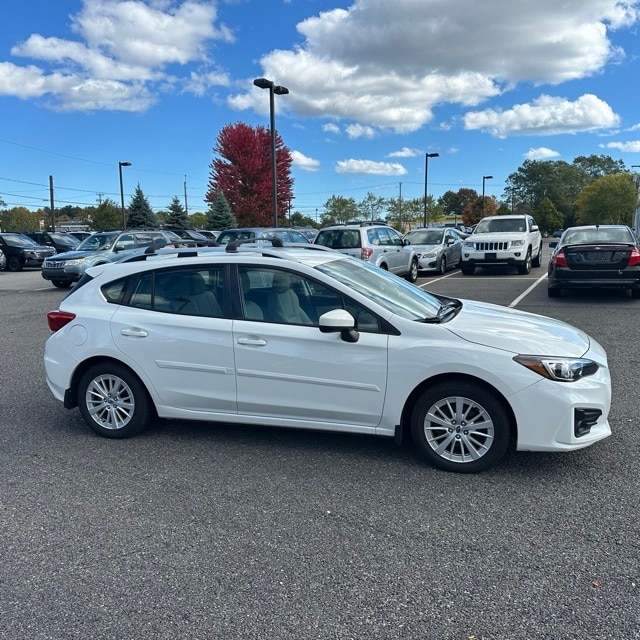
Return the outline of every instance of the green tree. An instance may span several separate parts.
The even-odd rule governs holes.
[[[236,227],[237,223],[226,198],[222,191],[218,191],[209,205],[206,217],[205,229],[220,230]]]
[[[482,195],[466,205],[461,218],[465,226],[472,226],[476,224],[484,217],[496,215],[498,208],[498,201],[492,196],[485,196],[484,209]]]
[[[177,196],[174,196],[171,201],[168,207],[168,213],[166,221],[166,226],[175,228],[184,229],[189,228],[190,223],[186,212],[180,200]]]
[[[332,195],[324,204],[325,211],[322,215],[321,220],[323,224],[347,223],[357,219],[360,211],[353,197],[348,198]]]
[[[631,226],[634,211],[636,207],[638,195],[630,173],[618,173],[616,174],[604,175],[585,187],[582,191],[578,200],[578,221],[582,224],[623,224]]]
[[[189,215],[190,228],[197,229],[202,229],[206,228],[206,223],[207,217],[205,213],[201,212],[195,212]]]
[[[310,227],[317,228],[317,223],[314,219],[299,212],[293,212],[291,216],[291,226],[296,227]]]
[[[157,220],[153,212],[148,200],[144,195],[139,182],[129,203],[127,214],[126,227],[131,228],[152,229],[157,227]]]
[[[40,216],[35,212],[31,211],[25,207],[20,206],[5,210],[0,213],[0,230],[8,232],[21,232],[38,231],[40,228]]]
[[[386,204],[384,197],[375,196],[372,192],[368,192],[364,198],[357,205],[360,213],[360,217],[364,220],[370,221],[379,220],[385,210]]]
[[[538,207],[534,212],[535,219],[541,231],[551,233],[556,230],[561,229],[564,221],[561,213],[557,210],[552,201],[548,198],[544,198]]]
[[[623,160],[613,160],[610,156],[593,154],[589,156],[578,156],[573,160],[573,164],[578,167],[588,175],[593,180],[606,175],[621,173],[625,171],[625,166]]]
[[[478,193],[473,189],[466,188],[462,188],[455,192],[449,190],[442,194],[438,199],[438,203],[442,208],[444,216],[452,216],[461,218],[464,211],[468,204],[475,201],[478,197]]]
[[[107,198],[98,205],[93,212],[90,223],[90,228],[95,231],[104,231],[118,229],[122,227],[122,215],[121,208],[112,200]]]

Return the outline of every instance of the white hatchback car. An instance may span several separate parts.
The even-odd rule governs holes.
[[[500,461],[511,440],[520,451],[573,451],[609,437],[610,379],[605,350],[585,333],[559,321],[485,303],[436,296],[360,260],[316,246],[227,247],[138,257],[136,261],[92,267],[47,319],[53,333],[46,342],[44,362],[49,390],[69,409],[77,407],[90,427],[103,436],[121,438],[136,434],[158,417],[339,431],[401,438],[410,432],[420,453],[431,463],[449,471],[476,472]]]

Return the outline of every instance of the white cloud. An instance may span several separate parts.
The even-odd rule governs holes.
[[[600,147],[614,149],[620,150],[618,151],[635,153],[640,152],[640,140],[634,140],[636,141],[618,142],[612,142],[605,144],[601,144]]]
[[[340,130],[339,126],[334,123],[327,123],[322,126],[323,131],[328,133],[339,134]]]
[[[541,147],[537,148],[532,148],[527,151],[524,155],[525,160],[544,160],[552,158],[559,157],[560,153],[545,147]]]
[[[156,101],[155,95],[170,86],[200,95],[213,85],[226,85],[230,82],[223,72],[208,72],[211,62],[208,58],[207,47],[212,40],[233,41],[233,35],[225,25],[216,26],[216,7],[211,3],[188,0],[176,6],[152,0],[84,0],[81,11],[72,18],[72,28],[79,40],[71,40],[34,34],[11,48],[11,55],[39,61],[39,65],[20,67],[9,62],[0,63],[0,92],[25,99],[47,96],[49,106],[62,110],[121,110],[144,111]],[[190,67],[183,76],[167,75],[167,65],[185,67],[194,63],[200,66],[197,72]]]
[[[369,126],[365,126],[358,124],[349,124],[345,129],[347,134],[350,139],[364,138],[368,138],[370,139],[376,137],[376,132],[374,128]]]
[[[304,171],[313,172],[317,171],[320,166],[320,162],[317,160],[306,156],[299,151],[293,150],[291,153],[292,161],[292,165]]]
[[[392,152],[388,154],[388,157],[416,157],[422,154],[420,150],[413,148],[404,147],[399,151]]]
[[[589,131],[612,127],[618,124],[619,118],[607,103],[591,94],[585,94],[573,102],[562,98],[547,96],[542,96],[530,104],[519,104],[506,111],[491,109],[478,112],[470,112],[464,115],[464,127],[469,130],[481,129],[501,138],[518,135],[548,135]]]
[[[631,27],[638,19],[636,0],[577,0],[561,3],[556,0],[539,0],[534,3],[493,0],[489,2],[471,2],[462,0],[354,0],[349,8],[323,12],[300,23],[297,27],[304,40],[295,50],[274,50],[260,59],[265,75],[276,78],[291,90],[290,105],[301,116],[343,119],[405,133],[414,131],[432,119],[434,107],[447,103],[475,106],[521,83],[534,84],[556,84],[597,74],[609,63],[624,56],[609,40],[611,30]],[[244,102],[244,106],[260,109],[260,104]],[[499,43],[499,55],[490,43]]]
[[[362,160],[350,159],[336,162],[335,171],[339,173],[364,174],[373,175],[396,176],[404,175],[408,172],[401,164],[397,163],[376,162],[369,160]]]

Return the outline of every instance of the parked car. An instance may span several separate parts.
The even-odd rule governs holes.
[[[81,242],[90,236],[94,232],[86,231],[69,231],[68,233],[73,236],[75,237]]]
[[[209,240],[215,242],[216,244],[211,246],[217,246],[217,239],[220,233],[220,230],[210,230],[198,229],[197,232],[202,235]]]
[[[419,266],[416,254],[412,246],[400,236],[396,230],[385,224],[365,222],[352,224],[328,226],[320,229],[313,243],[318,244],[361,259],[390,272],[404,277],[412,283],[417,280]]]
[[[610,435],[611,383],[605,350],[584,332],[556,320],[484,303],[433,295],[365,262],[335,252],[303,244],[288,247],[242,246],[238,249],[212,248],[151,255],[137,261],[92,267],[47,319],[52,332],[45,345],[44,364],[49,390],[68,409],[78,407],[88,426],[103,437],[122,438],[137,434],[157,418],[290,427],[396,437],[411,434],[420,453],[433,464],[448,471],[473,472],[489,468],[501,459],[512,440],[519,451],[571,451],[586,447]]]
[[[458,231],[453,228],[440,228],[436,229],[426,228],[412,230],[403,237],[413,248],[416,253],[420,270],[437,271],[443,275],[450,268],[454,268],[460,266],[463,239]]]
[[[19,233],[4,232],[0,234],[0,248],[4,253],[6,260],[5,270],[13,272],[21,271],[25,267],[41,267],[46,258],[55,254],[55,249],[39,245],[27,236]]]
[[[4,270],[6,266],[6,258],[3,251],[1,249],[0,252],[0,270]]]
[[[507,266],[516,267],[520,274],[529,274],[532,267],[540,267],[542,254],[542,237],[538,226],[531,215],[502,215],[485,217],[477,224],[472,235],[465,239],[462,253],[461,270],[464,275],[472,275],[477,267],[484,267]]]
[[[76,237],[66,233],[60,232],[26,232],[25,234],[37,243],[43,246],[49,246],[54,248],[56,253],[60,253],[72,250],[76,248],[80,242]]]
[[[167,244],[167,239],[161,231],[151,230],[127,230],[121,231],[96,232],[77,246],[75,250],[55,255],[44,261],[42,272],[42,278],[51,281],[54,286],[61,288],[67,288],[80,279],[88,267],[117,261],[136,252],[142,253],[149,246],[163,246]]]
[[[184,229],[173,227],[167,227],[168,230],[174,233],[184,240],[192,242],[198,247],[207,246],[217,246],[216,240],[211,240],[199,232],[193,229]]]
[[[254,227],[252,228],[236,228],[223,230],[218,236],[217,241],[219,245],[226,245],[233,242],[245,242],[270,241],[276,238],[280,240],[284,243],[297,243],[308,244],[309,242],[305,236],[295,229],[279,227]]]
[[[548,268],[548,297],[559,297],[564,289],[580,289],[611,288],[628,290],[633,298],[640,298],[640,252],[637,239],[629,227],[622,225],[596,225],[567,228],[558,242],[553,241],[549,243],[554,250],[551,256]]]

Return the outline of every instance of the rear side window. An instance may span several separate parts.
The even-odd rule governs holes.
[[[335,230],[320,231],[315,243],[335,249],[361,248],[360,233],[359,229],[333,229]]]

